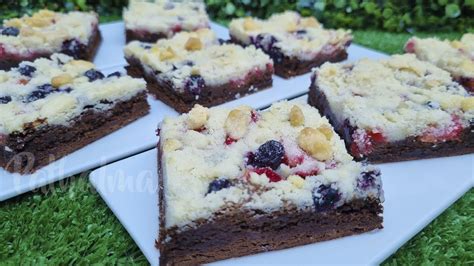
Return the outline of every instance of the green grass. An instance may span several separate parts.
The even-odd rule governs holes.
[[[38,191],[26,194],[0,204],[0,264],[89,264],[97,262],[111,264],[147,264],[146,259],[115,217],[88,182],[86,173],[49,186]],[[383,264],[392,265],[413,264],[417,265],[444,264],[474,264],[474,188],[470,191],[391,257]],[[408,34],[385,33],[373,31],[355,31],[355,42],[388,53],[400,53],[405,41],[409,38]],[[436,34],[443,38],[458,38],[460,33]]]

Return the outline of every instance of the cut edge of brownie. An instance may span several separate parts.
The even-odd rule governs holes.
[[[283,57],[277,60],[270,54],[265,51],[264,52],[271,57],[274,63],[275,74],[286,79],[296,76],[308,73],[312,70],[312,68],[320,66],[326,62],[339,62],[347,59],[348,55],[347,48],[350,44],[350,41],[342,48],[338,48],[334,50],[331,54],[319,54],[311,60],[301,60],[295,57],[290,57],[284,54]],[[231,36],[230,42],[240,45],[244,47],[248,46],[236,38]]]
[[[178,93],[173,89],[173,85],[167,81],[157,80],[156,76],[147,74],[140,63],[138,59],[132,58],[125,58],[129,64],[126,68],[128,75],[137,78],[144,78],[147,83],[147,88],[149,92],[157,98],[177,111],[181,113],[188,112],[197,104],[207,107],[218,105],[258,91],[272,86],[273,81],[272,79],[273,71],[268,70],[262,74],[264,75],[253,74],[248,77],[248,81],[241,85],[229,84],[229,83],[214,87],[208,86],[204,87],[198,96],[190,92],[182,93]]]
[[[362,233],[383,228],[383,207],[378,199],[354,200],[330,211],[318,213],[311,210],[299,211],[294,208],[288,210],[269,213],[257,212],[250,212],[218,213],[212,222],[204,220],[196,222],[197,227],[178,232],[176,228],[165,229],[165,211],[163,177],[162,168],[160,164],[162,152],[158,143],[158,162],[159,168],[158,172],[159,184],[159,238],[156,243],[156,247],[160,250],[160,265],[178,265],[182,264],[191,265],[207,263],[230,258],[277,250],[309,244]]]
[[[94,29],[94,31],[89,40],[87,45],[84,45],[80,47],[78,52],[79,56],[74,56],[68,53],[63,50],[59,51],[59,53],[64,53],[70,55],[76,59],[80,59],[90,61],[92,61],[97,53],[100,45],[102,41],[102,36],[100,31],[98,27]],[[53,54],[35,54],[27,56],[22,57],[18,57],[13,55],[5,59],[0,60],[0,70],[4,70],[6,71],[18,66],[21,62],[26,61],[33,61],[39,58],[48,58]]]
[[[160,39],[165,39],[169,37],[164,33],[160,32],[161,33],[154,33],[142,30],[136,30],[126,29],[125,32],[126,39],[126,43],[128,43],[135,40],[139,41],[144,42],[154,43]]]
[[[24,132],[20,134],[12,134],[8,135],[5,145],[0,145],[0,167],[12,173],[30,174],[43,167],[119,129],[145,115],[149,112],[149,106],[146,99],[146,92],[142,92],[128,100],[118,102],[111,109],[103,111],[88,110],[84,112],[67,126],[59,125],[48,125],[39,129],[28,129]]]
[[[340,136],[344,141],[347,149],[354,159],[358,161],[366,160],[372,163],[383,163],[404,161],[442,157],[453,156],[474,153],[474,128],[472,125],[468,128],[464,129],[461,134],[459,140],[451,140],[443,142],[433,143],[419,141],[416,137],[408,137],[407,139],[395,142],[379,143],[375,144],[372,151],[368,155],[354,154],[351,148],[353,144],[352,134],[357,128],[349,124],[349,122],[342,123],[338,122],[336,116],[330,107],[329,102],[326,96],[315,83],[315,79],[313,76],[308,95],[308,103],[318,109],[321,115],[327,117],[329,121]]]

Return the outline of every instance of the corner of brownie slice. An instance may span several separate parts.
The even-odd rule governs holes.
[[[325,64],[314,72],[309,94],[309,103],[318,108],[321,113],[327,117],[344,140],[351,154],[358,160],[367,159],[372,162],[390,162],[474,153],[474,97],[445,71],[430,63],[418,60],[413,54],[404,54],[380,60],[364,59],[354,63]]]
[[[123,18],[125,23],[126,35],[126,43],[135,40],[146,42],[155,42],[160,39],[165,38],[169,38],[182,31],[195,31],[204,28],[209,28],[209,18],[206,12],[206,8],[204,3],[197,1],[156,1],[152,2],[146,1],[130,1],[128,8],[123,11]]]
[[[437,38],[424,38],[413,37],[409,39],[405,45],[405,51],[416,55],[418,59],[429,62],[451,73],[455,80],[461,84],[472,94],[474,94],[474,34],[470,33],[465,33],[460,40],[441,40]]]
[[[349,30],[336,30],[324,29],[320,23],[313,17],[303,17],[299,14],[293,11],[287,11],[285,12],[273,15],[266,20],[262,20],[257,18],[240,18],[232,20],[229,26],[231,40],[234,42],[244,46],[252,45],[262,50],[271,57],[275,65],[275,73],[285,78],[303,74],[310,72],[313,67],[317,67],[326,62],[338,62],[347,59],[347,48],[350,44],[352,40],[352,36]]]
[[[127,69],[128,73],[135,77],[144,77],[148,84],[149,92],[159,99],[180,112],[188,112],[196,103],[208,107],[224,103],[268,87],[272,85],[273,63],[268,56],[254,47],[248,47],[244,48],[234,44],[220,43],[213,32],[208,29],[202,29],[195,32],[180,32],[170,39],[159,40],[156,44],[152,44],[134,41],[125,46],[125,55],[129,65]]]
[[[160,127],[160,139],[158,148],[160,228],[158,245],[161,265],[184,264],[198,264],[312,243],[365,232],[382,228],[383,194],[380,172],[376,167],[355,162],[345,149],[343,142],[333,130],[327,120],[319,115],[317,110],[306,104],[286,102],[274,103],[268,110],[257,111],[245,106],[229,109],[216,107],[210,109],[197,105],[188,113],[175,118],[165,118]]]
[[[48,10],[41,10],[30,16],[24,15],[23,17],[3,20],[3,26],[0,26],[0,69],[7,70],[13,67],[17,67],[22,61],[32,61],[41,57],[48,57],[54,53],[61,53],[69,55],[77,59],[92,60],[101,42],[101,37],[98,26],[98,15],[93,12],[80,12],[74,11],[67,13],[59,13]]]
[[[93,63],[82,60],[76,60],[64,54],[53,54],[50,59],[41,58],[31,62],[21,62],[18,68],[14,68],[7,72],[0,70],[0,166],[10,172],[25,173],[31,173],[44,166],[118,129],[148,113],[149,107],[146,98],[146,83],[142,80],[129,77],[116,72],[106,76],[96,68]]]

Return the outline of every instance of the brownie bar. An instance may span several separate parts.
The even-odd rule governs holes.
[[[150,42],[150,43],[158,41],[158,40],[163,38],[167,38],[167,35],[164,33],[151,33],[146,31],[142,31],[126,29],[125,33],[126,39],[126,43],[130,42],[135,40],[145,42]]]
[[[451,156],[474,153],[474,123],[468,128],[464,129],[458,140],[451,140],[434,144],[420,141],[414,137],[409,137],[402,141],[383,143],[376,144],[372,152],[365,156],[358,153],[351,152],[351,155],[357,160],[367,160],[373,163],[381,163],[433,158],[444,156]],[[357,128],[351,125],[347,120],[343,123],[339,123],[335,116],[334,111],[330,108],[328,100],[326,96],[318,87],[313,78],[308,95],[308,103],[318,109],[321,115],[326,116],[336,131],[344,141],[348,150],[351,151],[354,144],[353,133]]]
[[[263,252],[277,250],[324,241],[371,231],[377,229],[382,229],[383,216],[382,218],[383,207],[379,200],[355,200],[336,209],[317,215],[313,211],[299,212],[295,210],[286,212],[278,211],[270,214],[255,212],[237,212],[233,214],[221,215],[217,213],[211,224],[201,220],[196,222],[196,229],[190,229],[181,233],[174,229],[167,229],[163,226],[165,214],[163,176],[162,167],[159,167],[158,173],[159,183],[159,200],[160,222],[159,239],[156,244],[160,252],[160,265],[194,265],[208,263],[218,260],[254,254],[258,252]],[[158,165],[161,161],[161,153],[158,143]],[[166,241],[165,236],[170,236],[171,241]],[[213,239],[203,243],[203,239]]]
[[[146,92],[141,92],[129,100],[125,101],[117,102],[114,107],[103,112],[99,112],[91,110],[86,111],[72,121],[70,125],[66,126],[60,125],[51,125],[38,129],[30,128],[21,133],[11,133],[0,147],[0,166],[10,172],[24,174],[33,173],[38,169],[71,153],[132,122],[149,112],[149,107],[146,100]]]
[[[236,84],[230,83],[215,87],[207,86],[203,88],[198,98],[192,93],[188,91],[184,93],[179,93],[174,90],[172,84],[165,80],[160,80],[144,71],[144,70],[138,59],[132,58],[126,58],[128,62],[129,66],[126,67],[127,72],[130,76],[138,78],[144,78],[147,82],[147,87],[150,93],[154,95],[158,99],[162,101],[173,108],[177,111],[182,113],[191,110],[196,103],[208,107],[218,105],[238,98],[242,96],[256,92],[261,89],[271,87],[272,83],[272,72],[270,69],[261,75],[254,73],[253,72],[244,84]]]
[[[312,68],[317,67],[321,65],[326,62],[339,62],[345,60],[348,56],[347,52],[345,48],[339,48],[328,54],[321,54],[317,56],[311,60],[303,61],[295,57],[290,57],[286,55],[279,53],[267,53],[272,59],[276,63],[274,64],[275,74],[287,79],[295,76],[304,74],[310,72]],[[244,47],[247,46],[235,38],[236,37],[231,36],[231,42],[238,44]]]

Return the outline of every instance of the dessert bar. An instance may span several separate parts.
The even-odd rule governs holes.
[[[16,18],[3,21],[3,26],[0,26],[0,70],[7,70],[18,65],[21,61],[32,61],[37,58],[44,57],[48,57],[54,53],[61,53],[69,55],[76,59],[91,60],[93,59],[101,41],[101,36],[98,27],[98,14],[91,12],[80,12],[58,13],[47,10],[41,10],[31,16],[26,15],[20,18]]]
[[[118,71],[106,76],[98,71],[92,63],[81,60],[76,60],[64,54],[53,54],[50,59],[41,58],[31,62],[22,62],[18,68],[14,68],[7,72],[0,70],[0,166],[8,171],[26,174],[34,172],[38,169],[122,127],[148,113],[149,107],[146,98],[146,85],[143,80],[121,75]]]
[[[474,34],[468,34],[470,33],[462,35],[464,36],[459,40],[452,41],[446,40],[440,40],[436,38],[430,38],[422,39],[415,37],[412,38],[406,43],[405,48],[406,52],[415,54],[418,59],[429,62],[451,73],[455,80],[462,84],[462,85],[474,95]]]
[[[148,84],[148,90],[160,100],[180,112],[188,112],[196,103],[205,106],[217,105],[246,95],[268,87],[272,85],[273,64],[271,59],[264,53],[254,47],[244,48],[234,44],[220,44],[214,33],[208,29],[202,29],[195,32],[183,32],[176,35],[172,38],[159,40],[156,44],[152,44],[135,41],[128,44],[125,49],[125,55],[129,65],[126,69],[131,76],[145,78]]]
[[[195,31],[202,28],[209,28],[209,19],[204,4],[200,1],[180,1],[158,0],[153,1],[131,0],[128,8],[124,10],[123,16],[125,24],[126,34],[126,41],[129,42],[133,40],[137,40],[147,42],[155,42],[159,39],[164,38],[169,38],[182,31]]]
[[[324,29],[320,23],[313,17],[301,17],[298,13],[291,11],[273,15],[266,20],[262,20],[250,17],[235,19],[230,23],[229,28],[232,41],[245,46],[252,45],[262,50],[270,56],[274,62],[276,74],[285,78],[308,73],[313,67],[317,67],[325,62],[338,62],[347,58],[347,48],[352,41],[352,37],[349,31],[339,29],[335,30]]]
[[[193,265],[262,252],[287,248],[361,233],[382,228],[383,194],[379,170],[372,166],[354,162],[346,150],[343,142],[333,130],[327,120],[319,115],[317,110],[306,104],[297,104],[284,101],[274,104],[267,110],[257,111],[245,106],[229,109],[217,107],[210,109],[197,105],[188,113],[175,118],[166,118],[161,125],[158,157],[159,169],[159,194],[160,228],[158,245],[161,265]]]
[[[430,63],[418,60],[413,54],[397,55],[379,61],[366,59],[353,63],[327,63],[314,71],[309,94],[309,103],[319,109],[321,113],[326,116],[345,142],[352,155],[358,160],[367,159],[371,162],[389,162],[464,154],[474,152],[474,99],[465,88],[451,78],[449,73]]]

